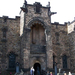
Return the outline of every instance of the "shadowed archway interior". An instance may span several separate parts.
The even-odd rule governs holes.
[[[41,65],[39,63],[35,63],[34,66],[34,71],[35,69],[34,74],[35,75],[41,75]]]

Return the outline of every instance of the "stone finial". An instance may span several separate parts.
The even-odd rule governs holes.
[[[50,3],[49,1],[47,7],[50,7]]]
[[[64,22],[65,25],[67,25],[67,22]]]
[[[27,5],[27,1],[25,0],[24,1],[25,5]]]
[[[70,21],[68,21],[68,25],[70,25]]]
[[[50,6],[50,2],[48,2],[49,7]]]
[[[24,3],[23,8],[26,8],[27,4],[27,2],[28,1],[24,0]]]
[[[25,2],[27,0],[24,0],[24,4]]]
[[[23,7],[21,7],[22,10],[27,13],[28,12],[27,7],[27,1],[25,0],[24,1]]]
[[[24,4],[26,1],[27,0],[24,0]]]

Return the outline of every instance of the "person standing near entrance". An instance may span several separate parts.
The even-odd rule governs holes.
[[[34,75],[34,71],[35,71],[33,67],[32,67],[30,71],[30,75]]]
[[[52,75],[52,72],[50,72],[50,75]]]

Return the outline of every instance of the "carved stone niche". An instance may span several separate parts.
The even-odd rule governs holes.
[[[42,5],[38,2],[35,2],[34,4],[35,8],[34,7],[35,13],[41,13],[41,9]]]

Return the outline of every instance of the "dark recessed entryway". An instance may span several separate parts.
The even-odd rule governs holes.
[[[34,66],[35,72],[34,70],[34,75],[41,75],[41,65],[39,63],[35,63]]]

